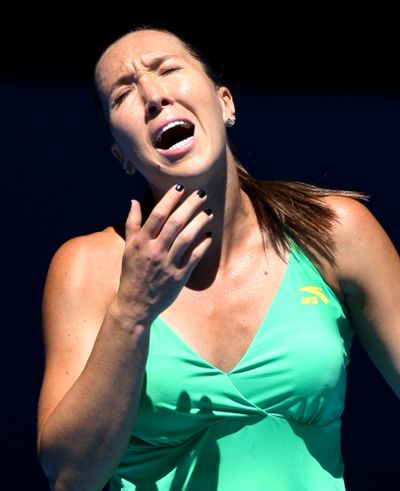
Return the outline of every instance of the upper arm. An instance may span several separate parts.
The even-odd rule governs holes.
[[[38,414],[38,429],[39,439],[47,419],[58,404],[80,375],[89,357],[107,308],[106,296],[103,284],[104,280],[99,271],[99,267],[93,257],[93,240],[86,237],[78,237],[67,242],[57,251],[52,260],[48,272],[44,290],[42,308],[43,336],[45,355],[45,369],[39,401]]]
[[[379,223],[364,205],[352,199],[334,197],[331,202],[338,216],[338,222],[335,228],[337,271],[338,276],[355,331],[368,354],[394,391],[400,396],[400,258],[393,244]]]

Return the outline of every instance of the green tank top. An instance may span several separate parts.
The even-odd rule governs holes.
[[[238,364],[229,372],[222,372],[194,352],[159,316],[151,326],[149,351],[142,393],[135,425],[128,445],[121,461],[110,480],[110,490],[163,491],[313,491],[344,490],[340,437],[341,414],[343,410],[346,384],[346,370],[353,333],[345,307],[299,247],[292,243],[287,269],[277,292],[252,342]]]

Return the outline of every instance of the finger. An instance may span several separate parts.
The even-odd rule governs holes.
[[[165,249],[169,250],[183,229],[185,229],[194,217],[205,208],[206,193],[202,190],[198,190],[190,195],[183,203],[179,205],[169,217],[160,232],[159,237],[162,241]]]
[[[211,233],[209,234],[203,234],[200,239],[189,248],[184,255],[181,262],[181,268],[186,268],[186,272],[185,275],[187,279],[203,257],[209,248],[212,242],[212,237]]]
[[[183,258],[188,252],[189,257],[199,241],[203,239],[206,232],[210,230],[210,222],[212,221],[213,217],[211,209],[206,210],[201,212],[193,218],[185,228],[178,234],[169,251],[169,255],[170,261],[174,263],[177,267],[181,267],[183,262],[184,264],[188,260]]]
[[[137,200],[131,200],[131,206],[130,211],[127,218],[125,227],[126,235],[126,240],[128,240],[133,236],[135,236],[141,227],[141,222],[142,216],[140,204]]]
[[[159,235],[160,231],[171,214],[182,198],[184,189],[183,185],[178,184],[170,189],[157,204],[142,227],[142,231],[148,235],[152,239],[156,238]]]

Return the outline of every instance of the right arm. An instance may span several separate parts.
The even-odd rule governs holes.
[[[81,239],[76,239],[60,249],[50,265],[43,301],[43,318],[46,360],[46,369],[40,396],[38,420],[38,442],[39,456],[52,488],[58,491],[102,489],[125,449],[133,425],[147,354],[148,326],[142,325],[133,317],[124,319],[112,314],[113,302],[101,323],[97,302],[93,297],[96,287],[95,282],[90,281],[77,268],[86,252]],[[101,326],[97,335],[96,330],[100,320]]]
[[[43,317],[46,364],[39,404],[38,423],[38,444],[39,456],[52,488],[57,491],[97,491],[105,485],[121,458],[130,438],[135,419],[147,356],[150,326],[155,317],[172,303],[211,243],[211,239],[203,235],[211,217],[200,211],[204,204],[194,193],[177,207],[183,195],[172,188],[158,204],[142,228],[139,204],[134,201],[127,223],[126,240],[118,291],[114,297],[107,299],[100,285],[106,279],[99,277],[99,266],[86,237],[75,239],[62,246],[53,259],[47,277],[43,301]]]

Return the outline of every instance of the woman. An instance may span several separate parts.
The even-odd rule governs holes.
[[[348,355],[354,331],[394,391],[400,395],[400,317],[397,312],[400,296],[400,263],[398,254],[379,224],[353,193],[325,190],[294,183],[256,182],[236,161],[227,142],[226,128],[235,123],[235,106],[229,89],[214,82],[208,68],[188,45],[168,31],[141,28],[120,38],[103,53],[96,67],[96,80],[105,116],[114,140],[112,151],[128,173],[141,172],[150,187],[153,204],[147,212],[133,199],[124,234],[115,227],[69,241],[58,250],[50,266],[44,294],[43,311],[46,354],[46,368],[39,403],[38,434],[39,455],[54,490],[98,490],[110,480],[111,490],[313,490],[344,489],[340,441],[340,416],[343,408]]]

